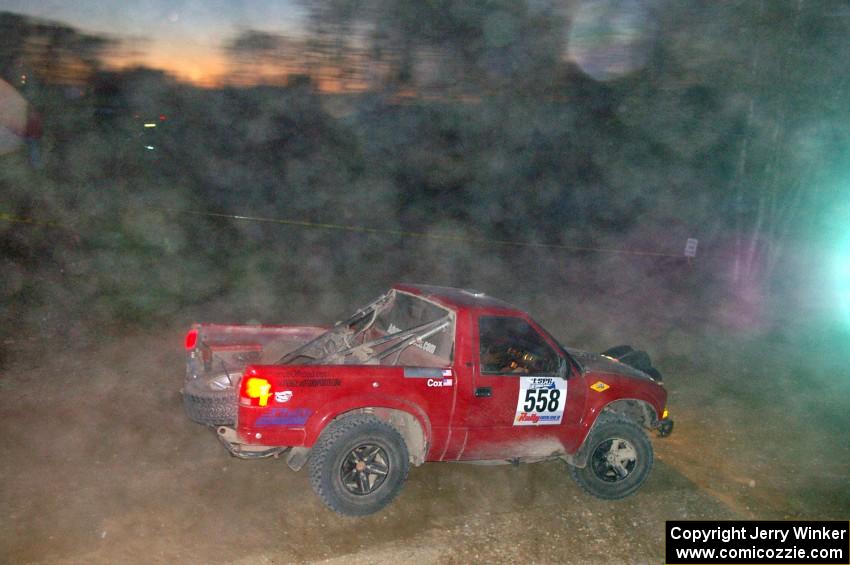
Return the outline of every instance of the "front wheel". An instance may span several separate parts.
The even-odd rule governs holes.
[[[571,473],[576,482],[587,492],[602,499],[619,499],[631,495],[644,483],[650,472],[653,461],[653,451],[650,441],[640,427],[632,421],[618,418],[601,421],[594,427],[587,439],[588,459],[585,468],[571,467]]]
[[[405,481],[409,470],[408,450],[402,436],[393,426],[369,414],[357,414],[333,422],[322,434],[313,449],[310,460],[310,478],[313,489],[328,507],[341,514],[349,516],[362,516],[376,512],[391,502],[399,492]]]

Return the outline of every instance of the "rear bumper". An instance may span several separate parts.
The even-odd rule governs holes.
[[[244,459],[258,459],[270,457],[277,457],[291,448],[288,447],[271,447],[263,445],[252,445],[241,443],[239,440],[235,429],[225,426],[221,426],[216,429],[216,433],[219,440],[229,452],[232,456]]]

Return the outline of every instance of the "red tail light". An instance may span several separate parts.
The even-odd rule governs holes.
[[[197,343],[198,337],[198,329],[191,329],[187,334],[185,338],[185,346],[186,350],[190,350],[194,349]]]
[[[273,394],[271,383],[267,379],[256,377],[250,377],[243,380],[242,389],[242,398],[241,403],[257,406],[266,406],[269,399]],[[247,403],[243,400],[249,399]]]

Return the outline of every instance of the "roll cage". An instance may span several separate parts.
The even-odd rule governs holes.
[[[437,347],[426,340],[447,329],[453,340],[454,312],[418,296],[393,289],[358,310],[346,320],[336,323],[331,329],[281,358],[276,364],[374,364],[397,365],[404,351],[415,345],[429,354],[435,354]],[[436,319],[412,319],[412,327],[400,328],[391,323],[385,328],[379,328],[376,322],[384,315],[391,314],[400,296],[414,304],[420,302],[427,306],[420,310],[440,314]],[[453,346],[448,344],[448,355],[437,355],[445,358],[445,363],[450,363]]]

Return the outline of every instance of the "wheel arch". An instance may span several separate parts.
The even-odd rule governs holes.
[[[405,410],[380,406],[370,406],[355,409],[336,415],[331,422],[357,413],[370,414],[391,425],[400,433],[407,447],[411,463],[416,467],[424,463],[428,445],[428,441],[422,424],[417,417]]]
[[[653,405],[648,400],[635,398],[616,399],[604,406],[596,414],[595,418],[589,424],[587,432],[576,452],[565,456],[566,462],[576,467],[583,468],[587,465],[588,451],[588,441],[597,425],[601,422],[612,419],[628,419],[641,426],[651,429],[661,416]]]
[[[312,446],[324,430],[336,420],[356,414],[370,414],[391,425],[401,434],[408,450],[410,461],[414,466],[418,466],[425,462],[431,435],[430,423],[426,414],[416,406],[399,399],[376,397],[367,402],[360,403],[356,406],[336,405],[329,406],[321,413],[314,414],[307,423],[306,432],[309,445]]]
[[[638,424],[652,430],[655,424],[660,418],[661,414],[659,414],[654,406],[646,400],[633,398],[616,400],[606,405],[599,414],[599,417],[606,414],[623,417],[632,420]]]

